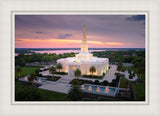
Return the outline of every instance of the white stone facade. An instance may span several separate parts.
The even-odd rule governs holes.
[[[68,73],[70,76],[74,76],[74,72],[76,69],[80,69],[82,75],[91,75],[90,68],[90,67],[94,66],[96,69],[96,73],[95,71],[94,75],[101,76],[108,70],[109,64],[109,59],[107,58],[101,58],[93,57],[93,55],[89,53],[88,52],[88,44],[86,38],[85,31],[85,27],[84,25],[84,30],[83,37],[81,45],[81,52],[74,57],[65,58],[59,59],[58,58],[57,63],[61,63],[63,68],[61,71]]]

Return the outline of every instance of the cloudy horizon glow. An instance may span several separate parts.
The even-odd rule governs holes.
[[[16,15],[15,18],[15,47],[18,48],[80,48],[80,44],[83,37],[83,26],[85,23],[86,30],[86,34],[89,48],[145,48],[145,15]]]

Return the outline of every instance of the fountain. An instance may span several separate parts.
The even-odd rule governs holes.
[[[89,85],[88,91],[92,91],[92,87],[90,86]]]
[[[110,87],[106,86],[104,93],[109,93],[109,88]]]
[[[100,92],[100,88],[98,87],[97,86],[96,92]]]
[[[28,81],[27,75],[25,78],[25,81]]]
[[[41,79],[40,77],[38,82],[41,83]]]
[[[81,88],[83,90],[85,90],[84,85],[82,85]]]

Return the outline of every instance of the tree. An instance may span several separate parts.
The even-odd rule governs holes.
[[[96,68],[93,66],[91,67],[90,68],[90,72],[92,73],[92,77],[93,77],[93,73],[96,72]]]
[[[31,83],[32,81],[32,85],[33,85],[33,81],[37,79],[35,75],[36,74],[31,74],[29,78],[28,79]]]
[[[40,71],[40,69],[36,69],[35,72],[36,76],[38,76]]]
[[[117,67],[117,72],[118,70],[120,74],[121,69],[122,71],[123,65],[120,61]]]
[[[21,68],[17,68],[17,70],[16,70],[18,74],[18,77],[20,77],[20,73],[22,72]]]
[[[138,68],[137,72],[139,75],[140,80],[142,76],[143,72],[144,74],[144,69],[145,68],[142,67]]]
[[[74,86],[69,90],[68,97],[69,98],[73,101],[79,101],[83,98],[83,94],[79,87],[78,86]]]
[[[49,71],[52,75],[52,79],[54,76],[54,72],[55,74],[56,70],[54,66],[53,65],[50,69],[49,67]]]
[[[133,75],[130,73],[129,74],[129,78],[132,79],[133,79]]]
[[[52,57],[50,56],[43,56],[41,60],[43,62],[48,62],[52,61]]]
[[[136,67],[136,73],[138,70],[139,66],[139,62],[135,62],[134,65],[135,69]]]
[[[76,76],[79,81],[79,76],[81,75],[81,71],[79,69],[76,69],[75,73],[74,71],[75,78]]]
[[[58,63],[56,67],[58,70],[59,68],[59,73],[62,68],[62,64],[60,63]]]
[[[128,71],[128,73],[131,73],[132,71],[133,70],[129,68]]]
[[[16,57],[15,60],[15,65],[17,65],[21,67],[25,66],[25,62],[24,58],[22,58]]]
[[[73,79],[72,82],[72,86],[78,85],[79,83],[80,82],[76,79]]]

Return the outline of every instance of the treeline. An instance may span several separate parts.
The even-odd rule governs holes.
[[[94,56],[100,57],[103,58],[109,58],[109,62],[121,62],[132,63],[133,60],[137,58],[139,58],[144,59],[145,57],[145,51],[136,51],[130,50],[132,51],[106,51],[92,52]],[[44,53],[45,54],[34,53],[30,55],[26,55],[23,53],[19,53],[19,55],[17,56],[15,56],[15,63],[16,67],[17,65],[21,66],[25,66],[25,63],[38,62],[50,62],[55,61],[60,58],[73,57],[75,56],[75,53],[71,52],[72,53],[68,53],[60,54],[58,55],[54,53],[50,54]]]
[[[92,52],[94,56],[105,58],[109,58],[109,62],[122,62],[131,63],[135,58],[140,57],[144,58],[145,56],[145,51],[102,51],[100,52]]]
[[[18,66],[16,65],[21,66],[25,66],[25,63],[38,62],[50,62],[55,61],[60,58],[73,57],[75,56],[75,53],[67,53],[56,55],[55,53],[51,54],[43,53],[45,54],[34,53],[30,55],[26,55],[23,53],[19,53],[19,55],[17,56],[15,56],[15,65]]]

